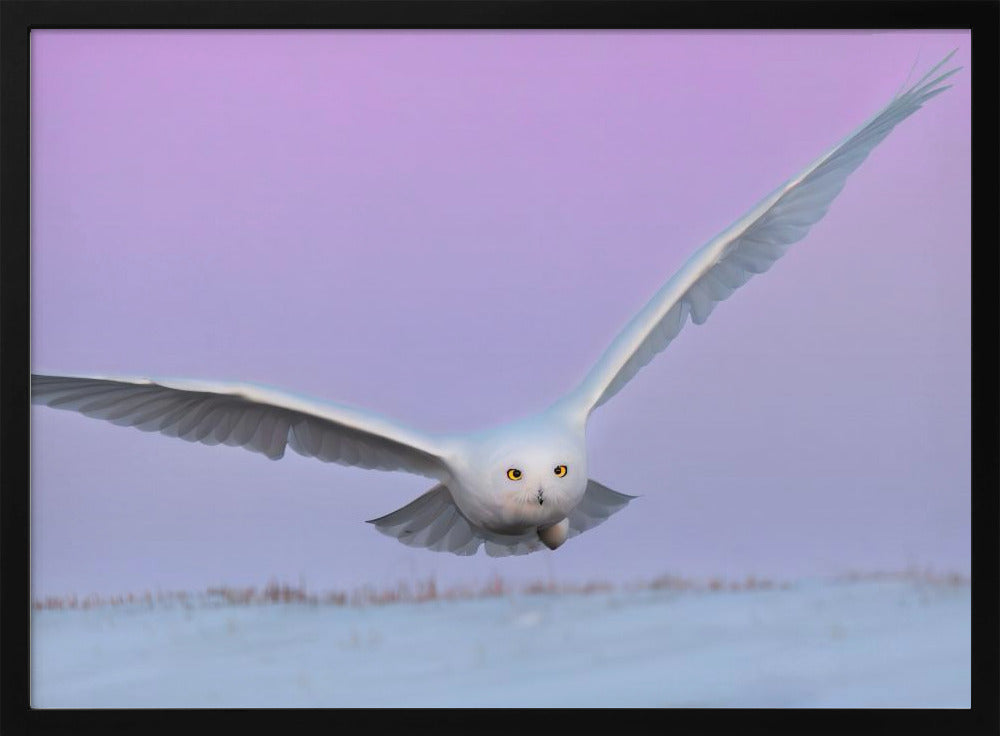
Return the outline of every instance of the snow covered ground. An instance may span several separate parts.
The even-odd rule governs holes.
[[[542,594],[359,607],[323,604],[268,604],[235,606],[129,605],[70,610],[35,610],[32,614],[32,707],[225,707],[486,706],[545,707],[578,706],[787,707],[970,707],[970,596],[969,584],[950,585],[901,580],[854,582],[804,582],[787,589],[728,591],[622,590],[581,595]]]

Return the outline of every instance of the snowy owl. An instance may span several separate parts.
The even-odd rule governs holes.
[[[746,215],[696,251],[625,326],[578,385],[540,413],[503,426],[472,433],[439,435],[422,432],[370,412],[331,403],[313,401],[256,385],[185,380],[156,380],[140,378],[32,375],[32,402],[194,442],[239,446],[278,460],[288,447],[306,457],[362,468],[415,473],[438,481],[434,487],[404,507],[371,522],[379,531],[411,546],[472,556],[482,545],[490,556],[522,555],[546,547],[554,550],[570,538],[598,525],[635,498],[612,490],[588,477],[585,436],[589,415],[619,392],[634,375],[677,336],[687,321],[702,325],[717,304],[754,276],[767,270],[822,217],[850,175],[895,126],[949,86],[941,84],[959,69],[943,69],[954,51],[859,128],[755,205]]]

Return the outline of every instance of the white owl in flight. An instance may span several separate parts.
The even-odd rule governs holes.
[[[585,436],[589,415],[612,397],[681,331],[688,319],[702,325],[716,305],[754,276],[767,270],[822,217],[850,175],[895,126],[949,86],[941,84],[960,68],[942,70],[954,51],[860,127],[753,207],[747,214],[694,253],[625,326],[578,385],[543,412],[502,426],[473,433],[439,435],[421,432],[370,412],[326,402],[313,401],[254,385],[186,380],[32,375],[32,402],[194,442],[239,446],[278,460],[288,447],[306,457],[363,468],[414,473],[435,479],[438,484],[406,506],[371,522],[380,531],[408,545],[472,556],[483,544],[489,556],[524,555],[546,546],[554,550],[571,537],[596,526],[634,499],[588,478]]]

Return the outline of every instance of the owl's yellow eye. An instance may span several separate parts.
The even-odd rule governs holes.
[[[507,472],[507,477],[512,480],[520,480],[522,477],[522,471],[516,468],[510,468]]]
[[[564,477],[567,473],[567,465],[558,465],[554,470],[555,475],[558,477]]]

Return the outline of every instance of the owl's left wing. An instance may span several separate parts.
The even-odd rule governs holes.
[[[897,96],[861,127],[753,207],[744,217],[695,252],[677,273],[672,276],[617,336],[577,388],[557,402],[565,408],[585,416],[614,396],[633,376],[677,336],[689,316],[695,324],[703,324],[719,301],[726,299],[754,275],[766,271],[821,218],[844,185],[847,178],[896,125],[917,111],[925,102],[950,87],[942,83],[961,68],[940,71],[954,54],[954,50],[912,86]]]

